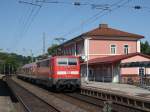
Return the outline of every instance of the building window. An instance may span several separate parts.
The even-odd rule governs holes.
[[[124,54],[128,54],[129,53],[128,46],[129,45],[124,45]]]
[[[69,49],[69,55],[73,54],[72,53],[72,49],[70,47]]]
[[[141,67],[139,69],[139,74],[142,78],[143,77],[145,73],[144,74],[144,69],[145,68]]]
[[[66,55],[66,49],[64,49],[64,55]]]
[[[116,54],[116,45],[111,45],[111,54]]]
[[[71,50],[71,55],[74,55],[74,47],[72,47]]]
[[[72,55],[75,55],[75,50],[76,49],[72,48]]]

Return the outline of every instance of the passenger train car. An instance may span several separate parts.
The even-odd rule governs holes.
[[[55,56],[47,59],[41,60],[34,63],[27,64],[20,68],[19,70],[18,77],[34,81],[37,83],[39,83],[55,89],[58,90],[62,90],[66,89],[73,90],[77,88],[79,88],[80,84],[80,68],[79,57],[75,56]]]

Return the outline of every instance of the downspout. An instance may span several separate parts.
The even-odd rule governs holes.
[[[75,50],[74,55],[77,56],[77,45],[75,41],[75,46],[74,44]]]
[[[112,72],[111,76],[112,74],[112,83],[113,81],[113,71],[114,73],[113,68],[114,70],[113,66],[113,62],[111,65]]]

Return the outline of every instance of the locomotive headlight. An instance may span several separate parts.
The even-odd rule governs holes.
[[[57,71],[58,76],[59,75],[63,75],[70,74],[75,75],[79,74],[79,71]]]
[[[60,75],[67,74],[66,71],[57,71],[57,74]]]
[[[71,74],[79,74],[79,71],[71,71]]]

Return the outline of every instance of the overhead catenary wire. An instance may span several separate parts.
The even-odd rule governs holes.
[[[39,3],[37,4],[35,0],[32,0],[32,2],[20,1],[19,2],[19,3],[23,3],[28,4],[32,6],[29,13],[28,13],[27,17],[23,17],[27,19],[24,19],[22,26],[20,29],[19,35],[17,36],[19,36],[15,43],[13,47],[16,48],[19,44],[20,42],[27,33],[27,32],[32,24],[34,20],[38,14],[41,8],[43,3]]]
[[[33,5],[32,8],[32,9],[27,19],[23,29],[21,37],[26,34],[31,25],[38,14],[41,8],[43,3],[37,4],[36,1],[32,2],[32,3],[37,5]],[[40,7],[35,7],[38,6]],[[43,0],[43,1],[44,1],[45,0]]]
[[[23,3],[31,5],[33,5],[41,7],[41,5],[36,4],[32,2],[21,1],[21,0],[19,2],[19,3]]]
[[[105,9],[109,7],[109,4],[96,4],[85,2],[87,3],[83,2],[77,2],[79,1],[70,2],[72,1],[67,2],[63,1],[56,1],[58,0],[52,1],[46,0],[44,1],[40,0],[36,0],[36,2],[40,2],[53,4],[63,5],[61,4],[68,5],[81,6],[89,6],[93,9],[94,8],[98,8]]]
[[[23,26],[22,30],[20,34],[20,38],[22,38],[27,26],[28,25],[31,18],[35,9],[35,7],[32,7],[31,12],[30,12],[28,17]]]
[[[120,0],[110,5],[107,4],[107,6],[106,4],[107,8],[99,8],[101,9],[100,11],[89,18],[87,20],[83,21],[82,25],[85,25],[95,21],[100,18],[108,14],[113,11],[118,9],[122,7],[126,4],[129,3],[130,0],[125,1],[127,0]],[[28,24],[27,24],[23,34],[24,35],[29,29],[36,16],[33,16],[33,15],[37,15],[40,12],[36,10],[38,12],[37,14],[36,14],[36,13],[32,15],[32,18],[32,20],[31,18],[29,22],[28,20]],[[79,30],[80,27],[81,29],[81,25],[77,26],[79,27],[73,28],[73,29],[62,36],[59,37],[64,37],[73,33],[78,30]],[[45,4],[45,0],[42,2],[40,2],[36,0],[35,2],[43,4],[44,2]],[[85,5],[90,6],[92,5],[90,5],[87,3],[88,4],[81,3],[82,4],[77,6]],[[68,2],[69,5],[71,5],[71,3],[73,4],[72,2]],[[39,9],[40,10],[40,8],[43,6],[37,8]],[[63,4],[63,2],[59,2],[62,4]],[[54,3],[56,3],[55,1]]]
[[[110,11],[110,10],[104,10],[106,9],[102,10],[92,16],[86,20],[85,20],[83,24],[85,25],[86,24],[90,21],[94,21],[99,18],[103,16],[108,14]],[[120,0],[110,5],[111,10],[112,11],[116,9],[120,8],[129,2],[129,0]],[[76,27],[62,36],[59,38],[63,37],[62,38],[70,34],[75,32],[76,30],[80,30],[78,29],[82,26],[80,25],[77,27]]]
[[[92,22],[96,20],[101,17],[105,16],[106,15],[110,12],[110,10],[102,10],[100,11],[89,18],[83,21],[82,24],[78,25],[80,26],[75,27],[68,32],[64,34],[61,36],[59,37],[65,37],[71,34],[80,29],[81,26],[84,25],[89,24],[90,20]],[[127,3],[129,3],[130,0],[120,0],[110,5],[111,10],[112,13],[112,11],[122,7],[123,6]]]
[[[31,5],[33,7],[28,8],[28,10],[26,14],[24,15],[26,16],[22,16],[20,23],[20,25],[19,30],[17,34],[18,34],[17,37],[18,37],[13,46],[13,48],[16,48],[19,44],[23,37],[24,31],[25,30],[27,25],[30,20],[30,18],[31,18],[33,13],[35,9],[35,6]],[[34,0],[32,0],[32,3],[34,3]],[[20,3],[19,1],[18,3]]]
[[[21,42],[18,41],[21,41],[24,36],[25,38],[25,35],[29,29],[36,16],[37,16],[41,8],[43,3],[45,2],[45,0],[41,0],[41,3],[40,3],[35,0],[36,1],[32,0],[32,2],[20,1],[18,2],[21,3],[32,5],[32,8],[26,20],[23,24],[23,27],[19,29],[21,29],[19,36],[19,39],[15,42],[18,43],[13,46],[19,46],[17,45]],[[80,4],[76,2],[76,3],[73,4],[77,6],[78,5],[88,5],[86,4]],[[37,10],[36,11],[36,6],[39,6]],[[61,3],[63,3],[62,1]]]
[[[138,5],[133,6],[131,7],[134,8],[136,10],[147,10],[145,11],[150,12],[150,7],[146,6]]]
[[[22,31],[24,28],[22,27],[24,27],[27,20],[28,16],[30,12],[33,7],[28,7],[27,11],[23,14],[20,16],[18,23],[18,29],[16,29],[16,34],[14,36],[15,39],[13,39],[14,43],[12,43],[10,47],[11,47],[15,48],[20,38]],[[33,3],[33,0],[32,1]],[[24,7],[23,6],[23,8],[24,8]]]
[[[125,1],[120,4],[115,6],[117,7],[113,7],[110,12],[115,11],[116,10],[120,8],[129,3],[130,0],[124,0]],[[95,18],[92,18],[94,19],[90,22],[93,22],[100,18],[101,17],[102,17],[108,14],[109,12],[104,14],[103,14],[99,16],[98,14]],[[123,1],[123,0],[122,0],[122,1]]]
[[[39,7],[35,12],[31,18],[29,22],[28,20],[28,24],[27,24],[25,29],[24,30],[23,35],[25,35],[29,29],[33,22],[36,17],[40,11],[41,7]]]

